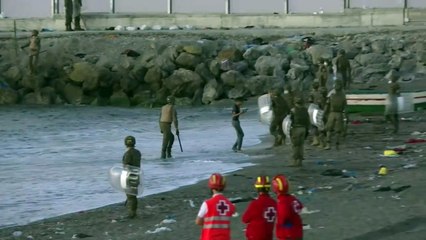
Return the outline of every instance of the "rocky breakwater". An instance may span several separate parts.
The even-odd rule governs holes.
[[[355,83],[373,86],[383,85],[389,75],[397,72],[403,81],[424,80],[426,73],[426,33],[408,32],[404,33],[372,34],[363,34],[339,36],[329,35],[315,36],[316,44],[308,51],[302,51],[302,36],[282,37],[273,36],[261,38],[235,37],[231,39],[226,37],[217,38],[211,35],[203,34],[177,37],[166,33],[161,35],[131,35],[108,33],[93,35],[69,35],[61,37],[42,38],[42,48],[37,74],[29,75],[26,52],[18,51],[17,57],[12,40],[4,40],[0,48],[1,61],[0,66],[0,104],[70,104],[127,106],[150,106],[162,104],[168,95],[176,96],[178,104],[185,105],[209,104],[220,99],[257,96],[265,93],[269,90],[289,84],[297,91],[308,91],[315,78],[315,67],[320,57],[332,61],[336,56],[338,49],[345,49],[352,65],[352,75]]]

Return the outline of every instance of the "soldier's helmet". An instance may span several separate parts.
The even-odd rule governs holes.
[[[300,105],[304,104],[303,103],[303,98],[300,96],[298,96],[294,98],[294,103]]]
[[[32,30],[32,34],[33,36],[37,36],[39,33],[39,31],[37,30]]]
[[[320,85],[319,86],[319,82],[315,81],[315,83],[314,81],[312,85],[313,89],[318,89]]]
[[[175,101],[175,97],[173,96],[168,96],[166,100],[167,100],[167,103],[174,103]]]
[[[136,143],[136,141],[135,137],[131,136],[126,136],[124,140],[125,146],[130,147],[134,147]]]
[[[343,82],[340,80],[336,80],[335,83],[334,88],[337,90],[341,90],[343,87]]]
[[[337,52],[341,55],[345,55],[346,53],[347,52],[343,49],[341,49]]]

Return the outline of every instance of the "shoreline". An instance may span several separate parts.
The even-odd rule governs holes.
[[[402,145],[406,139],[410,138],[413,131],[424,132],[425,128],[421,128],[421,122],[412,122],[401,122],[401,133],[395,136],[387,134],[386,125],[379,123],[364,123],[360,126],[351,125],[349,131],[350,141],[346,140],[339,151],[322,151],[310,146],[306,142],[305,149],[306,158],[303,169],[291,169],[286,167],[290,162],[291,147],[287,146],[277,149],[267,149],[271,143],[268,135],[264,136],[261,143],[245,150],[255,165],[244,168],[226,175],[228,184],[224,194],[230,198],[240,197],[245,200],[255,196],[252,183],[256,176],[260,174],[274,175],[278,173],[283,173],[289,176],[291,183],[291,192],[297,195],[308,209],[314,213],[301,215],[304,222],[312,228],[305,231],[306,239],[324,240],[361,239],[389,239],[420,239],[426,231],[426,219],[421,217],[426,213],[425,194],[423,190],[426,185],[426,177],[423,173],[426,144],[409,144],[405,153],[397,158],[385,158],[379,156],[387,146]],[[197,239],[200,229],[193,222],[203,200],[210,196],[204,180],[197,183],[166,192],[152,195],[139,199],[138,217],[133,220],[123,220],[127,210],[120,203],[34,222],[27,225],[0,229],[0,239],[16,239],[11,234],[16,231],[22,231],[22,237],[31,236],[35,239],[69,239],[75,234],[83,233],[94,237],[89,239],[151,239],[174,240],[177,235],[183,240]],[[249,202],[243,201],[236,204],[239,216],[232,219],[232,239],[243,239],[243,225],[240,218]],[[345,169],[356,172],[356,178],[346,178],[322,176],[322,172],[328,168]],[[379,185],[395,188],[410,185],[410,188],[400,192],[374,192]],[[385,164],[390,170],[388,176],[378,177],[374,175],[380,164]],[[405,170],[401,165],[416,163],[417,167]],[[163,219],[175,219],[175,223],[164,223]],[[423,115],[425,111],[411,114],[418,117]],[[392,235],[388,233],[393,226]]]

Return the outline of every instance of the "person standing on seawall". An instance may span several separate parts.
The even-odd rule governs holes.
[[[81,28],[80,22],[81,18],[81,14],[82,0],[65,0],[65,21],[66,31],[83,31],[85,30]],[[74,17],[74,30],[72,29],[71,24],[73,20]]]
[[[141,164],[140,165],[141,159],[141,155],[140,151],[135,148],[136,140],[133,136],[127,136],[124,141],[125,145],[127,149],[124,155],[122,161],[124,170],[127,166],[140,168]],[[136,217],[137,206],[138,204],[137,200],[137,196],[135,195],[126,194],[127,199],[126,204],[128,211],[128,218],[132,219]]]
[[[172,157],[171,153],[174,141],[174,136],[171,130],[171,126],[173,122],[176,130],[176,135],[179,135],[178,124],[177,113],[174,106],[175,100],[176,99],[172,96],[168,96],[167,99],[167,104],[162,107],[160,114],[160,128],[162,135],[163,133],[163,138],[161,154],[161,158],[163,159],[168,158],[172,158]]]
[[[239,119],[240,115],[244,114],[247,110],[242,110],[241,107],[243,103],[243,99],[241,98],[236,98],[235,101],[232,112],[232,125],[234,128],[237,134],[237,139],[232,148],[233,151],[236,152],[241,151],[242,143],[243,143],[244,133],[241,127]]]

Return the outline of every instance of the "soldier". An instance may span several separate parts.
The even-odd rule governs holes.
[[[39,34],[38,30],[33,30],[30,39],[27,44],[24,45],[20,48],[23,49],[29,47],[30,52],[29,53],[29,66],[31,74],[32,74],[36,73],[36,69],[38,64],[38,60],[41,46],[41,41],[39,36],[37,35]]]
[[[243,215],[242,220],[247,226],[245,234],[247,240],[273,240],[273,232],[276,216],[276,202],[269,194],[271,184],[268,176],[258,176],[254,186],[258,193],[258,198],[252,201],[247,208]]]
[[[313,91],[311,93],[309,98],[309,102],[315,104],[322,110],[324,110],[326,99],[325,91],[323,89],[325,88],[320,88],[320,84],[318,82],[314,82],[312,86],[313,87]],[[313,139],[312,146],[316,146],[320,145],[324,148],[323,143],[322,134],[320,134],[320,130],[316,126],[312,125]]]
[[[400,95],[400,87],[398,83],[397,82],[398,77],[394,75],[389,82],[388,95],[387,100],[387,104],[385,110],[385,117],[386,121],[390,121],[392,123],[393,127],[393,132],[394,134],[398,132],[399,128],[399,124],[398,105],[398,98]]]
[[[336,73],[343,82],[343,87],[344,89],[348,89],[350,88],[351,78],[351,66],[349,61],[346,56],[345,50],[341,49],[340,48],[336,61]]]
[[[65,0],[65,21],[66,31],[73,31],[71,24],[74,17],[74,26],[75,26],[74,30],[77,31],[81,31],[85,30],[81,28],[80,22],[81,18],[81,14],[82,0]]]
[[[290,108],[288,109],[292,109],[294,106],[294,91],[293,93],[292,88],[290,84],[288,84],[285,86],[284,95],[285,96],[283,96],[286,101],[287,105]]]
[[[308,110],[303,105],[303,99],[300,97],[295,97],[295,107],[291,110],[290,115],[292,122],[290,133],[293,149],[293,164],[290,166],[298,167],[302,167],[302,161],[304,158],[304,142],[307,137],[309,132],[310,120]]]
[[[220,240],[231,240],[231,227],[230,229],[232,215],[235,213],[235,208],[234,204],[229,201],[222,193],[225,188],[225,177],[218,173],[213,173],[210,177],[208,181],[208,186],[211,190],[213,196],[209,199],[203,202],[197,215],[195,222],[197,225],[202,226],[201,240],[211,240],[215,239]]]
[[[277,146],[282,145],[283,141],[285,141],[285,135],[283,131],[282,124],[283,121],[285,117],[289,112],[289,108],[286,101],[285,100],[281,94],[282,93],[278,90],[272,90],[270,96],[271,94],[271,102],[272,102],[271,106],[273,114],[273,117],[270,126],[270,132],[275,138],[274,147]]]
[[[236,152],[241,151],[242,143],[243,143],[244,133],[241,127],[239,119],[240,115],[244,114],[246,112],[245,110],[241,110],[242,102],[243,104],[243,99],[241,98],[237,98],[236,100],[235,98],[235,103],[233,107],[232,114],[232,125],[234,128],[237,134],[237,139],[232,148],[233,151]]]
[[[171,126],[173,122],[176,130],[176,135],[179,135],[178,124],[177,113],[174,107],[175,98],[172,96],[168,96],[167,99],[167,104],[162,107],[160,114],[160,124],[159,122],[161,133],[163,134],[163,138],[161,154],[161,158],[163,159],[168,158],[172,158],[171,152],[174,141],[174,136],[171,130]],[[167,154],[166,156],[166,152],[167,150]]]
[[[125,152],[122,160],[123,166],[124,170],[125,169],[129,166],[140,168],[141,156],[141,155],[140,151],[135,148],[136,140],[133,136],[127,136],[124,141],[125,145],[127,148],[126,152]],[[128,207],[128,218],[135,218],[136,216],[137,204],[138,204],[137,200],[137,196],[128,194],[126,194],[127,198],[126,203],[127,209]]]
[[[333,131],[336,135],[336,149],[339,149],[340,139],[344,129],[344,113],[347,103],[345,94],[343,90],[343,84],[339,79],[335,83],[334,91],[331,91],[328,97],[325,109],[325,113],[328,117],[327,118],[326,129],[327,133],[325,150],[329,150],[331,148],[330,145]]]
[[[326,61],[322,58],[319,59],[320,63],[318,68],[317,77],[318,81],[319,79],[319,86],[322,87],[326,87],[329,78],[329,74],[328,65]]]

